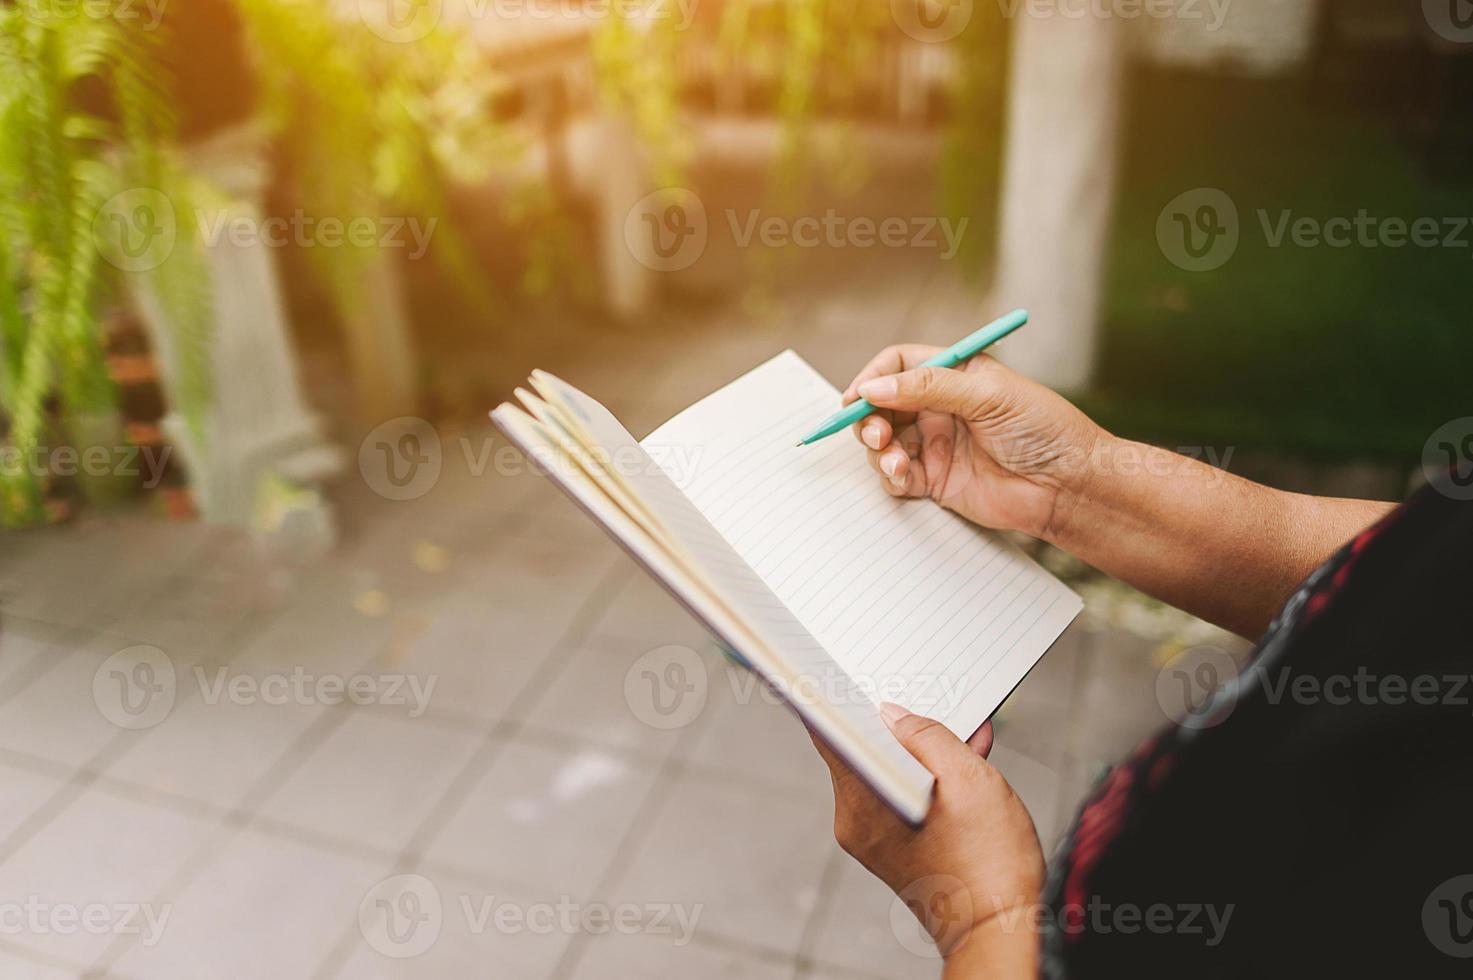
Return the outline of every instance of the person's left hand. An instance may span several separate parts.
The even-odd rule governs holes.
[[[835,801],[834,835],[842,847],[906,901],[945,957],[956,951],[974,929],[1004,911],[1026,907],[1037,901],[1043,884],[1044,860],[1034,826],[1025,806],[1000,773],[985,758],[992,746],[992,727],[989,721],[965,744],[941,723],[909,712],[895,705],[885,705],[882,713],[893,734],[936,778],[934,797],[925,824],[918,829],[910,827],[884,803],[817,736],[812,739],[831,770]]]

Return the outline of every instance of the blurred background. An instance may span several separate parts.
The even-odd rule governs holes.
[[[1473,6],[1446,0],[0,0],[0,964],[11,977],[914,977],[940,972],[906,909],[832,844],[829,780],[801,729],[490,427],[485,415],[536,367],[552,371],[608,404],[636,435],[789,346],[842,386],[882,345],[949,342],[1017,305],[1034,315],[1000,356],[1074,399],[1108,427],[1287,489],[1398,500],[1432,471],[1473,467],[1468,265],[1473,255]],[[1044,548],[1029,547],[1085,595],[1088,608],[1000,711],[995,760],[1028,803],[1047,851],[1103,768],[1190,703],[1202,664],[1231,666],[1245,645]],[[691,668],[664,694],[641,680],[673,659]]]

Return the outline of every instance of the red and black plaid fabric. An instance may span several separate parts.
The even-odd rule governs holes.
[[[1249,664],[1214,700],[1215,723],[1200,728],[1169,726],[1100,780],[1052,863],[1045,899],[1052,912],[1043,937],[1043,974],[1052,979],[1277,976],[1473,976],[1473,630],[1473,503],[1455,501],[1428,487],[1342,548],[1296,591],[1257,646]]]

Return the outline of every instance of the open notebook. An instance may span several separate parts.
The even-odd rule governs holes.
[[[803,448],[793,446],[802,433],[839,406],[838,391],[794,352],[786,351],[687,409],[639,442],[597,401],[545,372],[533,372],[530,391],[517,390],[525,410],[505,403],[491,414],[497,425],[719,639],[757,673],[904,818],[918,824],[928,810],[933,778],[889,733],[876,709],[886,699],[937,719],[966,739],[988,718],[1082,608],[1078,596],[1000,537],[969,523],[927,500],[897,500],[884,491],[857,441],[842,434]]]

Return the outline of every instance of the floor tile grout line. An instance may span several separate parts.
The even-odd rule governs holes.
[[[285,761],[301,746],[307,742],[317,728],[334,729],[347,719],[347,712],[328,708],[293,740],[270,768],[253,784],[215,825],[216,835],[209,836],[189,855],[157,891],[156,895],[161,901],[170,894],[182,894],[207,864],[254,822],[257,814],[247,806],[253,794],[284,770],[289,774],[306,762],[306,755],[294,767]],[[94,962],[89,972],[106,974],[134,944],[131,937],[119,937],[108,945]],[[224,663],[233,663],[251,636],[259,636],[266,626],[266,621],[246,619],[239,635],[231,637],[230,654],[224,658]],[[313,744],[308,756],[324,741],[330,732],[325,732]],[[341,715],[332,725],[324,720],[335,714]],[[377,656],[377,652],[362,661],[367,663]],[[386,636],[381,644],[388,644]]]
[[[0,936],[0,951],[4,951],[33,964],[54,968],[69,973],[74,973],[80,976],[86,968],[46,952],[22,945],[7,937]]]
[[[288,776],[307,761],[305,755],[296,766],[273,765],[214,826],[218,836],[207,837],[181,864],[174,874],[161,886],[155,897],[163,904],[164,896],[182,894],[202,869],[246,830],[254,830],[260,814],[247,805],[250,796],[285,769]],[[278,761],[289,758],[319,728],[332,730],[341,725],[347,716],[346,712],[330,708],[310,724],[283,752]],[[120,937],[105,949],[91,967],[91,972],[107,972],[134,944],[131,937]],[[308,755],[325,740],[330,730],[316,739]],[[326,720],[335,714],[343,716],[330,723]],[[272,791],[279,787],[280,778]]]
[[[0,708],[11,702],[33,684],[57,668],[74,654],[79,653],[81,644],[77,642],[97,635],[95,630],[86,626],[69,626],[15,671],[0,687]]]
[[[0,844],[0,867],[4,864],[31,839],[62,813],[86,791],[88,784],[68,779],[64,781],[18,826]]]
[[[32,838],[80,797],[86,790],[95,786],[108,767],[126,752],[127,748],[113,749],[134,736],[133,732],[119,730],[89,758],[76,766],[62,766],[70,771],[63,785],[75,788],[75,792],[68,793],[60,788],[0,843],[0,865],[2,865]],[[106,764],[99,769],[94,763],[100,759],[106,759]],[[68,656],[79,653],[80,647],[68,650]],[[140,739],[133,738],[134,745]]]
[[[632,863],[641,840],[639,831],[652,832],[655,821],[677,785],[689,778],[722,782],[727,785],[733,782],[752,782],[742,773],[731,773],[693,763],[678,746],[661,763],[653,783],[624,836],[615,849],[615,857],[591,891],[593,900],[611,900]],[[771,962],[797,965],[796,954],[717,934],[713,944],[711,934],[696,934],[692,940],[698,945],[734,951]],[[591,937],[581,931],[575,933],[553,969],[550,980],[565,980],[575,969],[592,942]],[[769,784],[762,784],[769,789],[787,788]]]
[[[544,651],[541,660],[508,704],[515,706],[531,697],[541,696],[566,666],[566,659],[556,655],[558,651],[578,642],[618,590],[617,573],[625,571],[619,566],[613,566],[593,588],[563,634]],[[403,853],[405,858],[418,858],[427,843],[428,828],[433,828],[433,834],[437,835],[453,812],[463,802],[463,798],[451,799],[465,774],[482,753],[478,751],[451,783],[438,805],[433,808],[411,838]],[[525,724],[515,707],[509,707],[505,715],[495,720],[483,730],[482,737],[487,746],[498,749],[519,735]]]
[[[590,897],[612,895],[625,874],[644,835],[651,832],[656,818],[671,794],[684,770],[683,762],[672,757],[661,765],[652,784],[634,815],[629,826],[613,850],[613,857],[593,886]],[[573,934],[549,975],[549,980],[564,980],[572,974],[589,942],[586,933],[579,929]]]
[[[4,842],[5,850],[0,853],[7,856],[16,850],[93,785],[109,791],[108,782],[115,782],[147,792],[153,788],[107,776],[106,769],[128,749],[113,751],[115,747],[135,733],[120,731],[117,735],[85,762],[71,771],[70,777],[22,827]],[[227,834],[219,841],[221,848],[241,831],[254,825],[261,816],[257,809],[264,800],[252,800],[251,795],[260,793],[263,786],[281,771],[284,760],[293,754],[317,728],[336,730],[349,716],[348,710],[328,710],[322,717],[331,718],[336,715],[335,723],[329,725],[318,718],[280,755],[277,764],[261,776],[236,805],[214,818],[217,830],[225,830]],[[226,663],[233,662],[251,636],[259,634],[265,627],[265,621],[253,622],[248,619],[237,625],[238,635],[232,636],[227,648],[231,650],[230,655],[221,659]],[[179,871],[161,886],[160,893],[167,894],[170,889],[181,891],[192,881],[196,855],[191,854],[180,867]],[[106,947],[90,970],[107,970],[132,944],[123,938]],[[75,634],[89,638],[106,634],[106,627],[81,626],[68,628],[57,639],[58,644]],[[175,812],[181,808],[155,799],[144,803]],[[485,736],[489,744],[495,739],[501,722],[497,722]],[[314,742],[311,751],[315,751],[331,732],[326,730]],[[36,824],[24,838],[17,840],[19,830],[32,823]],[[44,819],[38,819],[41,809],[51,809]],[[308,760],[304,756],[291,771],[295,771]],[[188,816],[201,819],[196,807]],[[376,653],[363,662],[370,663],[380,654]],[[97,769],[96,763],[105,759],[107,764]],[[602,582],[595,587],[595,594],[606,584]],[[358,842],[344,841],[352,849]],[[548,653],[564,642],[561,638]],[[125,947],[114,951],[112,947],[119,944]],[[134,793],[133,801],[143,803]],[[280,779],[271,791],[279,789]],[[67,650],[68,655],[75,652],[77,648]],[[577,622],[575,617],[575,624],[568,632],[573,632]],[[119,795],[114,789],[110,795]],[[185,871],[192,872],[184,877]],[[134,744],[141,739],[133,739]],[[210,844],[213,840],[204,842]]]
[[[821,875],[814,905],[804,924],[795,953],[795,968],[800,971],[815,961],[813,949],[832,909],[832,901],[836,895],[844,861],[852,860],[841,849],[835,848],[829,856]]]
[[[449,783],[437,803],[423,819],[391,866],[391,870],[412,867],[425,859],[425,850],[441,832],[489,770],[498,756],[523,728],[519,719],[508,717],[495,720],[483,733],[482,744]],[[572,618],[567,629],[550,646],[510,703],[515,706],[534,691],[538,697],[547,690],[566,666],[566,659],[555,656],[558,650],[581,640],[621,588],[628,571],[619,563],[612,565],[595,584]],[[329,980],[340,975],[352,953],[356,928],[351,921],[310,975],[317,980]]]
[[[122,617],[114,614],[103,619],[100,624],[71,624],[49,623],[60,628],[59,632],[19,670],[25,671],[34,663],[65,643],[63,655],[52,660],[49,666],[37,672],[24,683],[12,686],[13,677],[7,680],[0,692],[0,707],[22,693],[34,682],[49,673],[72,655],[80,651],[82,640],[99,638],[111,635],[109,631]],[[140,589],[129,605],[146,608],[150,601],[171,591],[179,579],[185,578],[198,561],[204,561],[214,537],[206,537],[204,541],[195,547],[194,552],[153,588]],[[34,623],[46,621],[30,618]],[[124,589],[123,596],[127,597],[129,591]]]

